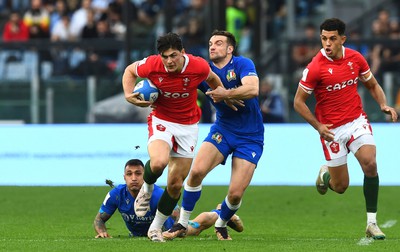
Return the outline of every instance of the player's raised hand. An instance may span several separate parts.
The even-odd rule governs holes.
[[[137,92],[135,93],[130,94],[126,96],[125,95],[125,99],[129,102],[137,106],[142,107],[147,107],[151,105],[151,102],[147,101],[144,101],[139,98],[139,93]]]
[[[393,122],[396,122],[398,119],[398,115],[395,109],[389,106],[385,105],[381,107],[381,111],[385,113],[386,114],[390,115]]]

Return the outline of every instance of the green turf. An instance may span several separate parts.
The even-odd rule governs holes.
[[[94,239],[93,220],[109,187],[0,187],[0,251],[149,251],[188,251],[192,252],[199,251],[400,251],[400,221],[391,227],[381,228],[388,238],[383,241],[372,241],[364,238],[364,233],[366,218],[362,187],[350,187],[345,194],[339,195],[329,192],[324,196],[320,196],[313,187],[250,186],[245,195],[242,206],[238,213],[244,222],[245,228],[243,233],[229,232],[234,241],[217,241],[212,229],[207,230],[197,237],[189,237],[163,243],[153,243],[145,238],[129,238],[120,214],[116,213],[107,224],[113,239]],[[398,221],[400,217],[400,205],[399,201],[400,187],[381,187],[378,214],[379,225],[391,221]],[[216,187],[206,186],[194,214],[211,209],[225,197],[227,186]]]

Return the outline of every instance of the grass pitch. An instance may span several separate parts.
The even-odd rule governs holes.
[[[387,237],[383,242],[366,239],[364,234],[366,222],[366,218],[362,187],[351,187],[341,196],[330,191],[324,196],[319,195],[313,187],[249,186],[238,214],[244,222],[245,229],[242,233],[230,232],[233,241],[217,241],[212,229],[206,230],[197,237],[189,237],[163,243],[152,243],[146,238],[130,238],[121,217],[117,211],[106,225],[114,239],[94,239],[93,220],[109,188],[105,187],[0,187],[0,251],[149,251],[153,252],[158,251],[282,251],[400,251],[400,204],[398,198],[400,187],[381,187],[378,214],[379,224]],[[212,209],[226,196],[227,186],[205,186],[200,200],[193,215]]]

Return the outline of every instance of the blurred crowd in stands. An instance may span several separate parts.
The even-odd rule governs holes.
[[[45,39],[60,45],[38,53],[30,51],[10,50],[0,52],[0,78],[14,78],[29,77],[29,71],[25,68],[40,57],[42,77],[57,76],[86,76],[91,74],[114,77],[119,75],[126,65],[124,47],[116,50],[81,48],[77,46],[72,48],[63,46],[61,42],[98,41],[113,40],[122,42],[131,39],[142,41],[133,45],[130,59],[135,60],[141,58],[141,53],[154,53],[155,38],[167,30],[166,20],[167,10],[173,13],[170,26],[172,31],[181,35],[187,52],[208,59],[208,40],[213,28],[211,22],[214,0],[42,0],[0,0],[0,26],[2,33],[2,43],[28,41],[39,39]],[[318,20],[310,18],[323,11],[324,0],[295,0],[295,14],[296,30],[299,34],[289,50],[289,62],[287,72],[295,75],[290,80],[297,80],[304,68],[320,48]],[[253,47],[256,23],[260,21],[257,15],[257,0],[225,0],[226,29],[234,34],[239,42],[238,53],[250,57],[254,56]],[[358,50],[366,57],[370,64],[373,73],[380,77],[384,71],[398,71],[400,64],[400,43],[362,43],[358,39],[365,39],[363,29],[349,29],[347,46]],[[280,96],[282,89],[264,77],[269,74],[259,67],[261,92],[260,102],[265,118],[272,116],[278,123],[287,119],[287,106]],[[287,26],[287,0],[265,0],[265,23],[261,26],[265,31],[265,42],[281,38]],[[380,9],[371,15],[374,19],[370,27],[370,38],[400,40],[399,11],[399,3],[395,9]],[[205,107],[206,122],[212,121],[212,110]]]

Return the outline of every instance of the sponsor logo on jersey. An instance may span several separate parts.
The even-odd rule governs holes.
[[[257,155],[256,154],[255,152],[252,152],[252,156],[253,158]]]
[[[340,90],[347,87],[358,83],[358,78],[357,76],[354,80],[352,79],[344,81],[343,82],[330,85],[329,84],[326,88],[327,91],[332,92],[330,91]]]
[[[218,132],[216,132],[216,133],[212,135],[212,139],[214,140],[219,144],[222,140],[222,135]]]
[[[331,75],[333,73],[333,69],[331,68],[329,68],[328,71]]]
[[[164,78],[160,77],[158,79],[160,83],[164,80],[162,79]]]
[[[336,142],[332,142],[329,146],[332,152],[336,154],[337,153],[340,151],[340,145]]]
[[[226,77],[228,81],[235,80],[236,80],[236,74],[232,68],[230,71],[229,69]]]

